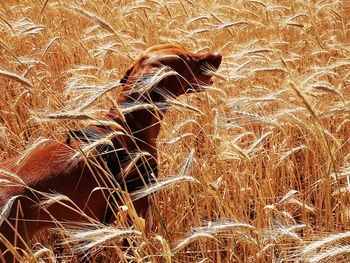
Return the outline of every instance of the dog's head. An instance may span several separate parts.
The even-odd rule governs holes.
[[[213,73],[217,70],[221,63],[222,57],[219,53],[190,53],[183,48],[178,46],[168,44],[154,46],[150,48],[140,57],[136,60],[132,67],[128,69],[121,81],[124,86],[123,97],[134,100],[151,100],[154,102],[162,102],[168,97],[175,97],[190,92],[198,92],[203,90],[203,86],[207,86],[212,84],[212,79]]]

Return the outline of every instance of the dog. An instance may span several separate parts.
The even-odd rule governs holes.
[[[169,44],[164,44],[151,47],[133,63],[120,81],[121,89],[118,104],[126,107],[123,113],[113,108],[106,113],[101,123],[89,125],[79,131],[69,131],[66,140],[51,143],[35,149],[22,160],[18,157],[6,161],[0,164],[0,180],[7,183],[0,189],[0,205],[3,209],[0,215],[0,247],[3,260],[11,263],[14,259],[14,253],[27,250],[26,244],[40,230],[57,226],[54,222],[88,222],[92,220],[104,223],[111,222],[121,196],[108,189],[120,189],[120,193],[131,193],[143,186],[151,184],[157,176],[157,151],[156,142],[160,127],[160,123],[168,106],[168,99],[188,93],[203,91],[205,86],[212,85],[212,75],[221,65],[222,57],[219,53],[190,53],[182,47]],[[148,208],[148,198],[146,197],[132,203],[139,216],[144,217]],[[50,197],[57,193],[68,198],[52,203]],[[9,250],[9,244],[15,245],[17,251]],[[89,153],[81,149],[92,147]]]

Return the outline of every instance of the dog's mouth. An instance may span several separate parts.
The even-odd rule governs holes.
[[[212,78],[215,76],[220,76],[217,72],[222,60],[222,58],[221,54],[217,53],[213,53],[201,60],[201,62],[200,71],[198,76],[196,78],[196,82],[192,84],[192,88],[196,91],[199,92],[205,90],[206,85],[207,86],[212,86],[213,82]]]
[[[217,69],[214,71],[206,72],[204,76],[201,80],[203,84],[209,86],[213,85],[213,78],[212,80],[213,76],[217,75],[215,74],[217,70]]]
[[[198,92],[204,91],[206,87],[211,86],[213,85],[213,81],[212,79],[213,75],[204,75],[196,79],[196,83],[191,85],[192,90]]]
[[[212,79],[216,74],[216,72],[206,72],[206,74],[200,75],[200,76],[196,78],[195,83],[194,83],[191,85],[192,91],[199,92],[204,91],[206,87],[214,85],[213,84],[213,79]]]

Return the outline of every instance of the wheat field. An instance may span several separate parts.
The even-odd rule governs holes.
[[[133,1],[37,0],[28,1],[0,0],[0,161],[26,153],[48,140],[65,138],[67,131],[87,124],[87,120],[98,116],[116,103],[118,88],[102,94],[101,90],[119,81],[134,59],[150,46],[162,43],[182,45],[192,52],[218,51],[223,55],[223,60],[213,86],[203,93],[179,97],[180,105],[174,105],[166,115],[158,141],[160,178],[162,185],[150,191],[152,217],[147,219],[135,218],[135,223],[127,228],[116,223],[110,226],[82,226],[65,234],[56,234],[51,231],[42,233],[30,245],[33,262],[77,262],[76,253],[86,253],[92,262],[348,262],[350,258],[350,141],[350,2],[346,0],[295,1],[165,0],[160,1],[146,0]],[[126,237],[130,244],[128,248],[121,247],[121,237]],[[150,229],[147,235],[142,235],[145,227]]]

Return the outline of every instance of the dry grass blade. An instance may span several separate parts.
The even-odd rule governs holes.
[[[123,229],[112,227],[108,227],[104,226],[97,229],[67,229],[67,233],[69,236],[66,240],[61,243],[64,244],[74,243],[78,242],[82,244],[75,248],[76,253],[85,253],[90,251],[88,250],[93,250],[96,252],[100,249],[110,244],[118,241],[123,238],[132,238],[139,237],[143,234],[137,230],[129,229]]]
[[[46,47],[42,52],[42,57],[41,55],[42,59],[48,52],[53,45],[54,43],[60,39],[60,37],[55,37],[49,41]],[[48,1],[50,0],[46,0]]]
[[[309,205],[302,201],[301,201],[298,199],[294,197],[291,198],[284,202],[291,204],[293,204],[303,209],[304,209],[309,212],[315,214],[316,212],[316,211],[315,207]]]
[[[205,114],[199,109],[195,107],[178,100],[169,99],[168,102],[170,105],[184,109],[192,111],[201,115]]]
[[[116,130],[120,131],[126,134],[127,132],[123,126],[112,120],[102,120],[96,119],[89,122],[90,125],[99,125],[108,127],[112,127],[115,131]],[[121,117],[123,117],[122,115]]]
[[[316,120],[318,119],[317,113],[315,111],[309,102],[308,98],[305,95],[296,85],[295,83],[291,82],[289,82],[289,84],[292,89],[299,98],[300,98],[304,105]]]
[[[193,166],[194,156],[194,150],[191,150],[191,151],[186,159],[183,164],[180,171],[179,175],[164,179],[160,180],[157,180],[156,183],[150,185],[138,190],[131,194],[131,196],[133,200],[137,200],[148,195],[162,190],[168,188],[173,185],[177,184],[181,182],[190,182],[199,183],[199,181],[193,177],[186,175],[190,173],[190,171]]]
[[[108,85],[107,85],[94,96],[88,100],[80,106],[79,105],[78,111],[80,111],[88,107],[95,101],[100,97],[106,93],[112,90],[121,86],[123,85],[119,83],[112,83]]]
[[[74,6],[65,4],[58,5],[68,10],[71,10],[78,13],[83,15],[91,20],[95,22],[104,29],[116,35],[117,34],[113,27],[105,21],[102,18],[95,14],[85,10],[79,7]]]
[[[142,152],[130,153],[129,153],[131,160],[128,164],[123,170],[123,175],[127,175],[130,174],[131,171],[135,169],[136,166],[137,168],[137,161],[142,160],[147,165],[146,161],[148,157],[153,158],[154,158],[150,153],[145,151],[140,151]]]
[[[332,93],[332,94],[340,96],[342,99],[343,97],[343,95],[336,89],[331,85],[330,84],[326,82],[327,83],[317,83],[313,85],[312,86],[313,89],[323,91],[328,93]]]
[[[47,196],[46,200],[44,200],[39,204],[37,205],[43,208],[47,208],[54,204],[58,203],[63,204],[65,202],[72,202],[66,195],[56,194],[44,194]]]
[[[277,225],[270,229],[266,230],[264,237],[266,240],[274,240],[274,242],[278,242],[280,240],[286,239],[290,239],[299,243],[303,244],[303,240],[302,239],[296,232],[298,231],[306,228],[306,225],[302,224],[297,224],[291,226]]]
[[[287,201],[289,200],[295,196],[295,195],[299,192],[295,190],[291,190],[286,193],[288,194],[285,194],[279,202],[279,204],[281,204],[285,202],[289,202]]]
[[[220,25],[218,25],[218,27],[219,29],[228,28],[235,26],[242,25],[249,25],[249,23],[245,21],[239,21],[235,22],[232,22]]]
[[[35,251],[33,255],[35,259],[39,260],[40,263],[40,258],[43,258],[45,256],[49,261],[47,262],[57,262],[53,260],[50,260],[55,258],[55,254],[54,253],[51,249],[44,247],[40,249],[36,251]]]
[[[152,69],[152,72],[143,75],[136,81],[134,85],[129,91],[131,93],[135,92],[139,93],[141,98],[144,94],[145,94],[152,89],[154,89],[158,92],[165,97],[168,97],[165,95],[168,95],[171,99],[174,95],[170,93],[169,94],[165,93],[164,94],[162,93],[167,91],[166,90],[157,88],[157,84],[161,82],[164,79],[171,76],[175,76],[181,78],[182,76],[171,68],[167,66],[163,66],[161,67],[156,69]],[[157,56],[153,58],[149,58],[148,61],[150,63],[154,63],[154,60],[161,59],[173,58],[175,56],[165,55],[163,56]]]
[[[149,195],[169,188],[172,186],[177,185],[184,182],[199,183],[199,181],[193,177],[184,175],[180,175],[182,176],[175,176],[161,180],[157,180],[157,182],[151,185],[136,191],[131,194],[132,201],[133,200],[137,200]]]
[[[191,24],[191,23],[203,20],[207,20],[211,18],[208,16],[198,16],[200,17],[196,17],[191,19],[186,22],[187,24]]]
[[[23,180],[17,175],[16,174],[5,169],[0,168],[0,174],[2,178],[3,182],[10,182],[17,186],[20,185],[24,186],[25,184]],[[4,178],[6,179],[3,179]]]
[[[197,232],[184,239],[177,244],[172,250],[172,251],[174,254],[180,251],[190,244],[203,238],[209,239],[213,239],[216,238],[212,235],[205,232],[202,233],[198,232]]]
[[[107,53],[111,53],[113,52],[118,53],[118,49],[114,48],[119,46],[122,45],[114,41],[112,41],[110,42],[101,44],[96,47],[92,55],[93,57],[97,57],[103,55],[105,55]]]
[[[33,121],[38,122],[47,122],[57,120],[95,120],[94,116],[93,118],[89,113],[84,113],[73,111],[69,111],[71,112],[49,113],[35,113],[35,115],[43,115],[43,117],[33,117]]]
[[[316,254],[302,260],[308,260],[306,261],[312,263],[327,262],[333,262],[333,260],[337,260],[337,258],[341,257],[350,253],[350,246],[348,245],[344,245],[340,246],[337,246],[329,248],[331,249],[326,249],[322,252],[320,253],[316,253]]]
[[[166,107],[168,105],[164,104],[159,104],[139,103],[133,103],[135,104],[127,105],[123,104],[121,108],[122,115],[123,114],[127,114],[132,112],[141,110],[146,109],[151,110],[149,111],[156,109],[162,109]]]
[[[5,77],[20,83],[24,85],[27,89],[29,92],[33,94],[33,90],[32,89],[34,88],[32,84],[30,83],[28,79],[12,72],[8,72],[10,71],[0,69],[0,77]]]
[[[9,21],[5,18],[3,14],[0,13],[0,20],[3,21],[12,31],[13,28]]]
[[[189,154],[188,156],[183,163],[182,168],[181,166],[180,175],[182,176],[190,173],[191,169],[193,168],[193,164],[195,159],[195,151],[196,150],[192,149]]]
[[[0,209],[0,226],[2,225],[6,218],[7,219],[9,215],[9,214],[11,211],[13,205],[17,198],[21,196],[17,195],[15,196],[13,196],[7,200],[7,201]]]
[[[257,146],[263,142],[265,139],[266,141],[268,137],[271,137],[269,136],[274,134],[273,133],[272,131],[265,133],[261,135],[261,137],[256,139],[252,145],[251,145],[247,151],[247,153],[250,153],[254,151],[255,149],[256,151]]]
[[[246,159],[244,160],[249,160],[250,158],[246,151],[236,144],[232,142],[229,142],[229,149],[226,149],[228,150],[222,152],[222,157],[225,158],[229,159],[238,157],[239,158]]]
[[[233,222],[228,221],[224,221],[222,222],[208,222],[207,226],[193,228],[194,231],[205,232],[212,234],[215,234],[226,231],[248,230],[256,230],[256,228],[250,224]]]
[[[17,31],[17,34],[20,35],[36,34],[40,32],[46,28],[47,27],[41,24],[36,24],[30,19],[26,17],[18,20],[13,23],[12,27],[14,31]]]
[[[123,10],[124,14],[129,15],[134,12],[147,10],[151,11],[154,10],[150,7],[146,5],[138,4],[139,5],[127,7]]]
[[[192,133],[183,133],[183,134],[177,137],[176,137],[169,141],[165,142],[166,143],[170,145],[174,145],[182,140],[187,138],[189,137],[196,136]]]
[[[109,133],[109,134],[102,138],[87,144],[82,147],[80,147],[79,151],[75,151],[77,152],[73,155],[72,154],[71,160],[75,160],[80,158],[84,158],[88,156],[92,153],[95,153],[96,148],[101,145],[108,145],[112,147],[114,147],[113,143],[111,140],[116,137],[125,135],[125,133],[121,131],[116,131]],[[114,151],[118,151],[118,149],[114,149]]]
[[[196,35],[203,33],[210,32],[210,29],[208,28],[203,28],[205,29],[200,29],[192,31],[193,32],[188,33],[191,38],[193,36]]]
[[[162,236],[156,235],[156,239],[159,240],[162,245],[163,249],[164,253],[163,251],[163,256],[165,260],[167,263],[171,263],[171,251],[169,243],[165,240]]]
[[[288,151],[283,152],[279,158],[278,163],[277,162],[276,167],[282,164],[283,161],[293,154],[304,149],[308,149],[309,148],[305,145],[303,145],[290,149],[286,150]]]
[[[350,232],[343,232],[345,233],[334,234],[320,240],[312,242],[308,245],[302,248],[300,254],[302,258],[306,258],[315,255],[315,254],[318,250],[323,248],[327,246],[332,246],[338,242],[341,242],[342,240],[350,238]]]
[[[281,72],[288,73],[288,71],[287,70],[283,68],[273,67],[267,67],[263,68],[257,68],[253,69],[253,72],[257,73],[262,72]]]

